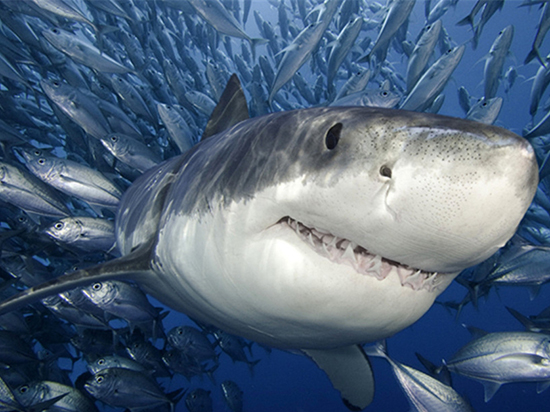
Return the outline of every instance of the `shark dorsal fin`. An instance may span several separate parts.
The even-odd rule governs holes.
[[[236,74],[232,74],[218,103],[212,113],[201,138],[203,140],[211,136],[221,132],[244,120],[249,118],[248,108],[246,98],[242,89],[241,84]]]

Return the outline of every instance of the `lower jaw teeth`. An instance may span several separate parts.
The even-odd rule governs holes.
[[[394,270],[396,271],[402,286],[407,286],[414,290],[426,290],[431,291],[437,287],[439,283],[439,278],[437,272],[426,272],[414,269],[401,265],[396,262],[385,259],[379,255],[372,254],[362,247],[344,238],[340,238],[329,233],[314,228],[310,228],[289,217],[285,217],[278,222],[281,224],[285,224],[295,231],[298,236],[318,253],[323,256],[334,262],[351,266],[360,274],[372,276],[381,281],[385,279]]]

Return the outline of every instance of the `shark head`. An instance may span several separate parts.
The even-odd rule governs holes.
[[[500,128],[442,116],[375,108],[317,108],[279,113],[245,121],[201,143],[184,161],[167,193],[159,219],[154,252],[155,282],[146,285],[149,291],[170,306],[204,322],[215,324],[233,333],[274,346],[290,348],[331,348],[388,337],[417,320],[460,271],[489,257],[513,235],[534,195],[539,178],[533,149],[523,138]],[[120,244],[131,233],[122,229]]]

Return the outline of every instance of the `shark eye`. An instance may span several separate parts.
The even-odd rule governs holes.
[[[380,175],[390,178],[392,177],[392,172],[390,168],[386,165],[382,165],[380,169]]]
[[[337,123],[329,129],[327,133],[325,138],[325,142],[327,149],[332,150],[336,147],[338,143],[340,138],[340,134],[343,126],[341,123]]]

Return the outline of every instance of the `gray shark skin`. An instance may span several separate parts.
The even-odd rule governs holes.
[[[0,304],[0,314],[45,296],[102,279],[132,279],[163,303],[199,321],[264,344],[285,349],[301,349],[325,370],[349,407],[362,409],[371,402],[374,389],[369,363],[358,344],[387,338],[418,320],[460,271],[489,257],[511,238],[536,192],[538,171],[533,149],[526,140],[506,130],[461,119],[422,113],[367,107],[327,107],[275,113],[242,121],[202,140],[189,151],[150,170],[134,182],[122,198],[116,221],[117,246],[123,256],[93,268],[83,269],[22,293]]]

